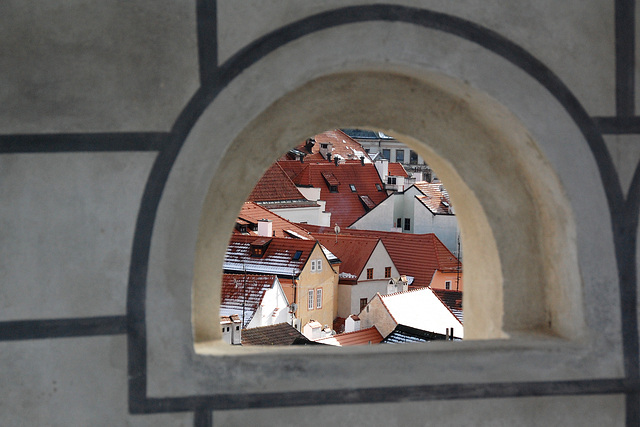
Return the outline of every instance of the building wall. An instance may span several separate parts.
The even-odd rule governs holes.
[[[362,311],[358,315],[361,321],[361,329],[365,329],[370,327],[375,326],[383,337],[385,337],[393,331],[397,324],[385,307],[379,295],[376,295]]]
[[[298,285],[298,309],[296,316],[300,321],[303,326],[311,320],[315,320],[323,325],[328,325],[331,327],[336,316],[338,308],[336,303],[338,290],[338,275],[332,268],[319,245],[316,245],[310,256],[304,269],[299,276]],[[311,260],[322,260],[322,270],[314,272],[311,271]],[[317,289],[322,289],[322,308],[318,310],[315,299]],[[308,295],[309,290],[314,290],[314,294],[313,309],[308,309]]]
[[[353,0],[320,2],[207,0],[102,2],[5,1],[0,16],[1,73],[0,96],[0,338],[1,425],[115,426],[299,425],[302,412],[307,426],[344,425],[638,425],[637,237],[639,136],[636,57],[638,12],[634,1],[570,0],[505,2],[410,0],[381,5]],[[204,301],[214,317],[221,261],[238,210],[262,172],[288,148],[308,136],[341,125],[374,127],[403,138],[424,156],[446,183],[459,216],[478,205],[496,245],[471,220],[463,231],[469,238],[482,237],[482,247],[465,246],[465,269],[471,268],[476,251],[500,284],[482,306],[520,329],[508,338],[407,349],[288,350],[276,355],[239,353],[207,347],[208,356],[194,350],[194,335],[201,346],[209,338],[206,324],[218,326],[200,305]],[[578,265],[579,281],[565,280],[564,269],[539,269],[535,246],[553,260],[569,256]],[[475,315],[491,337],[500,332],[503,325],[466,311],[466,322]],[[499,210],[473,203],[473,194],[492,196],[481,186],[491,187]],[[550,324],[536,323],[552,339],[529,333],[538,313],[549,314]],[[325,79],[341,72],[359,74],[332,87]],[[521,139],[498,138],[521,126],[528,130]],[[370,87],[365,70],[387,73]],[[261,117],[266,110],[286,113],[286,121]],[[546,233],[540,232],[525,211],[535,212]],[[473,127],[507,117],[503,127]],[[531,298],[518,298],[521,289],[541,290]],[[479,92],[504,108],[496,111],[492,102],[478,103]],[[432,99],[448,110],[422,109]],[[456,199],[459,180],[471,188]],[[500,274],[491,268],[494,253],[501,261]],[[196,287],[201,277],[212,277],[210,287]],[[441,90],[424,93],[425,79]],[[318,92],[297,92],[317,81]],[[509,188],[528,185],[519,198]],[[473,300],[470,274],[465,292]],[[425,97],[412,99],[409,87]]]
[[[430,285],[431,289],[446,289],[445,285],[447,281],[451,282],[451,286],[450,290],[459,291],[463,291],[463,273],[458,274],[454,272],[444,272],[436,270],[432,278]]]

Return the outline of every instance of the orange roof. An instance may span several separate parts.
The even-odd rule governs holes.
[[[341,229],[341,235],[366,236],[381,239],[400,274],[414,277],[412,285],[422,287],[429,285],[436,270],[447,271],[455,271],[458,267],[458,261],[454,254],[432,233],[426,234],[415,234],[369,230]],[[311,232],[314,237],[320,239],[322,235],[331,236],[335,239],[335,235],[330,227],[322,227],[304,224],[304,228]]]
[[[342,261],[340,268],[340,282],[354,282],[359,277],[377,244],[380,239],[373,237],[344,235],[340,234],[337,239],[337,244],[335,235],[316,235],[319,242]]]
[[[338,165],[328,162],[307,162],[303,163],[289,160],[278,162],[286,173],[290,175],[293,182],[299,186],[320,188],[320,199],[326,202],[325,210],[331,213],[331,223],[336,223],[342,227],[346,227],[350,225],[362,216],[369,210],[377,205],[387,198],[384,186],[373,164],[368,163],[363,165],[358,161],[347,161]],[[330,186],[335,186],[337,191],[332,192]]]
[[[402,164],[398,163],[391,163],[391,161],[388,165],[388,175],[391,176],[397,176],[408,177],[408,175]]]
[[[242,272],[268,274],[291,277],[298,274],[304,267],[317,242],[316,240],[306,240],[274,237],[270,238],[263,238],[252,236],[233,234],[226,251],[224,266],[225,272]],[[251,244],[263,244],[267,244],[262,257],[252,257]]]
[[[300,192],[290,178],[282,169],[277,162],[268,169],[258,182],[252,191],[247,200],[257,202],[271,202],[278,201],[282,202],[287,201],[296,201],[300,204],[312,206],[318,206],[315,202],[308,201]]]
[[[306,141],[295,148],[297,150],[306,154],[303,161],[328,161],[320,155],[320,144],[324,143],[331,144],[332,149],[331,154],[332,159],[337,156],[338,158],[346,160],[360,160],[360,157],[364,157],[366,163],[372,163],[371,159],[361,144],[356,141],[340,130],[332,130],[314,136],[315,143],[309,151]]]
[[[246,234],[256,236],[258,235],[257,231],[251,228],[251,226],[257,227],[258,220],[263,219],[269,219],[272,223],[272,231],[275,233],[273,237],[279,237],[298,238],[296,234],[305,238],[313,239],[306,230],[259,205],[253,202],[245,202],[238,216],[237,224],[243,225],[247,225],[245,233],[241,233],[238,228],[234,228],[234,234]]]
[[[441,183],[429,183],[425,181],[417,182],[413,185],[424,195],[417,197],[419,201],[425,205],[433,214],[453,214],[453,212],[447,191],[444,188]]]
[[[382,335],[378,331],[375,326],[369,328],[357,331],[339,334],[316,340],[316,342],[326,344],[341,346],[366,345],[371,344],[379,344],[383,339]]]
[[[244,322],[243,327],[246,327],[250,322],[263,299],[266,291],[272,288],[276,279],[276,275],[227,274],[223,274],[220,309],[221,315],[228,316],[232,314],[238,314],[240,318],[244,317]]]

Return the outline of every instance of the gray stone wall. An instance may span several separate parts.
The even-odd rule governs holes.
[[[418,0],[380,4],[362,1],[89,1],[85,0],[7,1],[0,4],[0,337],[0,425],[102,426],[321,425],[640,425],[636,252],[640,190],[635,46],[637,14],[634,0],[524,1],[501,2]],[[277,353],[223,348],[210,330],[219,294],[215,278],[235,215],[251,187],[270,162],[304,137],[337,126],[372,126],[404,139],[426,159],[432,154],[459,192],[450,190],[456,209],[483,211],[482,221],[462,224],[463,238],[474,239],[478,277],[492,273],[498,284],[479,283],[467,307],[474,307],[479,332],[498,339],[415,347],[353,350],[289,349]],[[491,198],[506,199],[499,217],[486,206]],[[465,244],[465,260],[474,264],[474,245]],[[479,165],[463,153],[473,151],[475,159],[493,159],[493,164]],[[491,253],[484,271],[478,247]],[[423,102],[411,98],[411,92],[431,94]],[[534,254],[517,255],[524,248],[541,248]],[[358,79],[374,72],[386,78]],[[465,293],[474,280],[465,275]]]

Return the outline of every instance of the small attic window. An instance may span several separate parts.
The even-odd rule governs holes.
[[[299,251],[296,251],[293,257],[293,260],[299,260],[302,254],[302,251],[298,250]]]
[[[262,257],[266,251],[271,241],[271,238],[262,238],[255,241],[250,244],[250,249],[251,257]]]
[[[349,184],[349,186],[352,192],[356,192],[357,190],[356,191],[356,186],[353,184]]]
[[[380,184],[376,183],[375,185],[377,189],[377,191],[382,191],[382,186]]]

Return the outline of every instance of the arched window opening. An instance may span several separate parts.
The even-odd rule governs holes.
[[[403,151],[413,151],[396,139],[383,133],[358,129],[333,129],[305,139],[274,162],[260,178],[239,212],[225,256],[221,295],[220,320],[222,325],[232,323],[241,329],[241,337],[233,330],[222,328],[224,342],[237,345],[319,345],[347,346],[463,339],[462,304],[463,278],[459,229],[448,193],[443,184],[422,158],[411,163],[390,162],[382,150],[390,150],[396,159],[404,159]]]
[[[423,157],[444,182],[458,221],[464,243],[464,293],[465,339],[497,339],[533,334],[578,338],[584,335],[580,274],[578,270],[573,215],[557,177],[529,133],[511,113],[485,94],[442,75],[409,76],[384,72],[331,74],[309,82],[280,98],[259,114],[233,139],[213,173],[212,184],[204,202],[196,251],[193,302],[194,337],[197,344],[204,347],[220,340],[219,312],[220,288],[219,277],[223,270],[228,232],[237,223],[237,213],[256,182],[273,161],[290,148],[291,141],[302,141],[327,129],[370,129],[393,137],[409,146],[409,153],[400,154],[411,165]],[[304,294],[306,307],[318,307],[318,291],[314,288],[314,302],[309,291]],[[395,219],[395,227],[410,231],[415,222]],[[340,189],[329,174],[323,177],[329,192]],[[388,160],[399,158],[389,149],[380,156]],[[321,306],[325,306],[328,293],[323,286]],[[261,155],[246,156],[259,145]],[[378,184],[383,191],[385,185],[399,185],[388,180]],[[323,258],[322,267],[325,272],[331,263]]]

